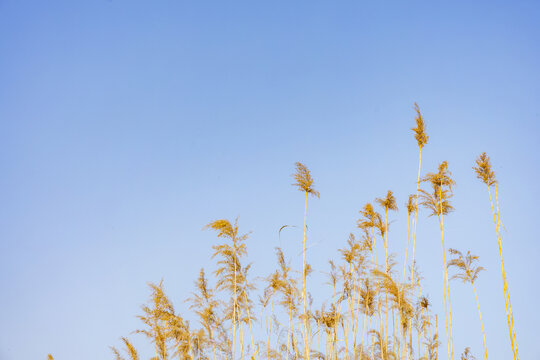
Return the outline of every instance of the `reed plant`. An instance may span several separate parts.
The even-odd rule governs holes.
[[[449,260],[448,267],[455,267],[457,271],[452,277],[452,279],[459,279],[464,282],[468,282],[471,284],[475,297],[480,319],[483,341],[483,355],[485,360],[488,360],[487,348],[484,327],[480,305],[474,283],[477,279],[480,272],[486,270],[483,267],[474,265],[480,257],[471,254],[469,250],[465,256],[460,251],[453,249],[449,249],[449,252],[453,258]]]
[[[303,311],[303,315],[302,315],[304,327],[304,355],[307,360],[310,359],[309,335],[307,306],[306,281],[308,270],[305,257],[307,236],[307,208],[308,194],[319,198],[320,196],[319,192],[314,189],[313,186],[314,181],[309,171],[306,166],[299,162],[296,162],[296,171],[293,175],[295,182],[293,185],[297,186],[299,190],[305,194],[305,205],[304,218],[302,250],[302,289]]]
[[[476,166],[472,168],[475,170],[477,177],[486,185],[489,195],[493,219],[495,227],[500,258],[502,278],[507,320],[509,331],[510,340],[512,348],[514,360],[518,360],[519,358],[516,336],[515,332],[513,315],[511,306],[510,297],[503,258],[502,247],[501,223],[500,218],[498,194],[498,184],[489,158],[484,151],[476,160]],[[491,190],[493,186],[495,189],[495,200],[496,204],[494,206]]]
[[[439,165],[437,173],[429,173],[420,181],[426,182],[431,186],[432,190],[428,191],[420,189],[422,201],[421,204],[430,211],[430,216],[437,216],[440,230],[443,255],[443,284],[445,317],[445,326],[447,341],[448,359],[453,360],[453,344],[452,323],[451,300],[447,267],[445,242],[444,233],[444,216],[454,210],[449,200],[452,196],[452,188],[455,182],[451,177],[451,174],[448,169],[448,163],[444,161]]]
[[[414,136],[417,142],[419,153],[418,169],[417,176],[416,187],[415,202],[414,207],[411,206],[414,211],[413,224],[414,224],[413,235],[412,264],[414,268],[415,262],[416,236],[417,232],[418,210],[419,199],[419,195],[421,176],[422,150],[427,143],[429,139],[429,137],[426,132],[426,128],[423,116],[417,103],[414,103],[414,107],[416,114],[415,118],[416,126],[411,129],[414,133]],[[411,284],[415,283],[414,282],[414,273],[415,272],[411,271]],[[411,295],[412,296],[414,292],[412,292]],[[409,205],[407,207],[409,210]],[[407,259],[407,253],[406,256]]]

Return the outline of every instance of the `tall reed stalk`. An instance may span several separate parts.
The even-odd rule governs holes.
[[[222,219],[210,223],[204,227],[214,230],[218,233],[217,237],[231,240],[232,246],[228,244],[214,245],[214,253],[212,257],[220,256],[221,258],[218,262],[218,268],[214,274],[218,277],[217,288],[231,292],[233,296],[231,323],[233,341],[232,344],[232,359],[235,360],[236,336],[236,326],[237,321],[241,325],[237,311],[239,309],[238,292],[238,283],[241,283],[242,269],[238,258],[247,254],[245,242],[249,234],[238,235],[238,228],[237,219],[233,225],[228,220]],[[241,352],[243,359],[243,346]]]
[[[502,242],[498,195],[497,181],[491,165],[490,159],[484,151],[476,160],[476,167],[473,167],[478,178],[486,185],[488,190],[497,239],[500,257],[501,269],[506,312],[510,339],[514,360],[518,360],[519,358],[518,350],[510,299],[503,258],[502,249]],[[491,191],[491,187],[495,187],[496,203],[496,207],[494,206]]]
[[[419,194],[419,190],[421,179],[421,173],[422,151],[423,147],[428,143],[429,137],[426,133],[425,128],[426,128],[423,117],[420,111],[418,104],[414,102],[414,108],[416,112],[416,127],[412,128],[419,149],[419,153],[418,172],[416,185],[416,194],[415,198],[416,202],[414,208],[415,209],[413,222],[414,224],[413,237],[412,263],[413,268],[415,264],[415,254],[417,227],[418,212]],[[414,271],[411,270],[411,285],[414,284]],[[413,291],[410,296],[413,297]]]
[[[293,176],[295,180],[294,186],[297,186],[299,190],[305,193],[305,207],[304,216],[303,239],[302,262],[302,288],[303,310],[304,336],[304,353],[307,360],[310,360],[310,352],[308,323],[309,319],[307,311],[306,279],[308,270],[305,258],[307,235],[307,203],[309,194],[318,198],[321,196],[313,187],[314,182],[307,167],[299,162],[296,162],[296,172]]]
[[[441,236],[443,255],[443,285],[445,305],[445,319],[447,340],[448,354],[449,360],[453,359],[452,315],[451,312],[451,303],[448,274],[447,272],[446,251],[444,240],[444,216],[453,210],[448,200],[452,197],[452,187],[456,183],[450,178],[451,173],[448,170],[448,164],[444,160],[439,166],[437,173],[428,173],[422,180],[422,182],[428,182],[432,187],[432,193],[420,189],[421,195],[423,200],[421,204],[431,211],[430,216],[437,215],[439,222]]]
[[[417,103],[414,103],[414,109],[416,113],[415,121],[417,126],[411,129],[414,133],[415,138],[419,149],[419,156],[415,198],[413,222],[413,245],[412,249],[411,272],[411,303],[413,300],[414,293],[415,285],[414,287],[415,281],[414,276],[416,240],[417,234],[418,213],[419,193],[421,174],[422,150],[427,143],[429,139],[425,129],[426,128],[423,116]],[[405,259],[405,264],[407,261],[407,253]]]

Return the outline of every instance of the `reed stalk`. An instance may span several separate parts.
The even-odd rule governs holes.
[[[307,205],[308,195],[310,194],[319,198],[321,194],[312,187],[314,182],[307,167],[299,162],[296,162],[296,172],[293,176],[296,182],[293,185],[298,187],[299,190],[305,193],[305,203],[303,235],[302,264],[302,288],[304,335],[304,352],[306,360],[310,360],[310,352],[308,328],[307,298],[306,291],[306,281],[307,271],[305,258],[307,235]]]
[[[510,301],[510,296],[506,277],[506,273],[504,265],[502,249],[502,238],[500,228],[501,224],[500,219],[497,182],[494,171],[492,169],[490,159],[484,151],[476,160],[476,167],[473,167],[478,178],[487,186],[496,233],[500,258],[502,279],[506,313],[510,339],[514,360],[518,360],[519,358],[512,311]],[[496,203],[496,208],[493,202],[491,191],[491,187],[495,187]]]

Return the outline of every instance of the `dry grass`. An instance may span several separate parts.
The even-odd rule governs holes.
[[[199,323],[194,327],[176,312],[163,287],[163,283],[149,284],[151,295],[140,316],[143,328],[135,332],[145,336],[154,346],[154,359],[233,360],[261,359],[290,360],[314,358],[328,360],[388,360],[439,359],[438,315],[432,313],[429,298],[422,294],[422,279],[418,274],[415,252],[419,205],[428,210],[427,215],[437,218],[441,233],[445,319],[445,336],[449,360],[454,360],[451,304],[448,268],[457,270],[452,277],[471,284],[475,294],[483,336],[483,358],[488,359],[486,340],[475,283],[483,268],[476,265],[478,257],[469,253],[465,255],[454,249],[449,249],[450,261],[446,260],[444,218],[454,210],[450,202],[455,184],[446,161],[441,162],[436,172],[421,175],[422,150],[428,141],[424,119],[417,104],[414,104],[416,126],[412,128],[419,150],[419,162],[415,193],[409,196],[405,205],[408,223],[406,236],[391,237],[406,242],[403,271],[399,274],[389,250],[388,211],[398,211],[397,201],[392,191],[362,206],[357,223],[359,234],[351,234],[344,247],[339,250],[340,260],[329,262],[327,299],[318,299],[321,307],[313,309],[307,279],[313,267],[306,260],[308,195],[320,198],[310,171],[301,163],[295,163],[294,184],[304,196],[304,221],[302,245],[302,269],[293,269],[281,249],[276,248],[277,266],[270,274],[253,281],[249,275],[250,265],[246,263],[248,235],[240,232],[238,222],[222,219],[211,222],[205,228],[216,232],[218,243],[213,246],[216,269],[210,280],[202,268],[188,302]],[[517,345],[502,252],[497,185],[489,157],[484,153],[476,160],[475,173],[488,187],[499,249],[508,326],[514,358],[518,359]],[[122,350],[111,347],[115,359],[139,360],[139,355],[129,339],[122,337]],[[409,281],[406,277],[410,238],[413,242]],[[473,359],[470,349],[466,348],[460,359]],[[262,336],[253,330],[253,322],[259,322]],[[384,265],[379,263],[382,252],[376,253],[382,244],[384,251]],[[253,302],[259,287],[258,303]],[[495,202],[490,194],[495,187]]]

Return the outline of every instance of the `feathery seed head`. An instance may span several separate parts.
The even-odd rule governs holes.
[[[477,178],[481,179],[486,185],[491,186],[496,184],[497,182],[495,178],[495,174],[491,166],[490,159],[484,151],[476,160],[477,167],[473,167],[477,175]]]
[[[209,228],[218,232],[218,237],[221,237],[234,238],[237,232],[237,226],[233,226],[229,221],[224,219],[220,219],[210,223],[206,225],[203,229],[207,229]]]
[[[455,185],[455,181],[451,178],[451,174],[448,170],[448,163],[444,161],[439,165],[437,173],[428,173],[425,177],[420,180],[423,182],[427,182],[431,184],[433,190],[432,194],[424,190],[420,190],[422,200],[421,204],[433,212],[429,215],[445,215],[454,210],[449,201],[452,196],[452,186]]]
[[[274,292],[280,289],[281,283],[280,276],[278,271],[275,271],[270,277],[268,281],[269,281],[269,286]]]
[[[470,350],[470,347],[466,347],[460,357],[461,360],[476,360],[476,357],[473,356]]]
[[[434,174],[433,173],[429,173],[420,181],[425,182],[430,182],[435,191],[439,189],[446,186],[451,192],[453,184],[455,186],[455,181],[451,177],[451,173],[448,169],[448,165],[447,161],[443,161],[438,167],[438,172]]]
[[[130,357],[130,360],[139,360],[139,358],[138,353],[133,345],[127,338],[123,337],[120,339],[124,342],[126,349],[126,350]]]
[[[379,213],[375,213],[373,220],[374,225],[377,229],[378,230],[381,237],[384,237],[387,231],[387,228],[385,223],[382,219],[381,215]]]
[[[360,213],[363,217],[363,219],[358,220],[357,223],[359,228],[363,229],[367,229],[375,226],[375,222],[376,212],[375,212],[372,204],[371,203],[367,203],[360,212]]]
[[[412,194],[410,195],[409,196],[408,201],[405,206],[406,206],[408,214],[409,215],[414,212],[416,211],[417,207],[414,201],[416,197],[416,196]]]
[[[297,186],[300,191],[308,193],[319,198],[320,198],[319,192],[314,189],[313,186],[314,181],[309,171],[306,166],[299,162],[296,162],[295,167],[296,165],[296,173],[292,175],[296,182],[292,186]]]
[[[410,129],[414,131],[417,142],[420,149],[422,149],[424,146],[428,141],[429,137],[425,132],[425,126],[422,114],[421,113],[419,107],[417,103],[414,103],[414,108],[417,114],[416,119],[415,117],[416,122],[416,126],[417,127]]]
[[[386,209],[384,210],[391,210],[396,211],[398,210],[395,197],[393,196],[393,192],[389,189],[385,198],[377,198],[375,201],[382,207]]]
[[[464,257],[460,251],[450,248],[449,253],[455,257],[448,261],[448,268],[453,266],[457,268],[458,272],[452,276],[452,279],[459,279],[465,282],[469,282],[473,283],[478,278],[478,274],[485,269],[479,265],[478,268],[475,264],[479,259],[479,257],[470,253],[469,250]]]
[[[430,303],[428,298],[424,296],[422,296],[419,300],[419,304],[421,308],[426,309],[430,306]]]
[[[371,203],[367,203],[364,207],[362,211],[362,214],[367,217],[369,218],[373,217],[374,213],[374,209]]]

